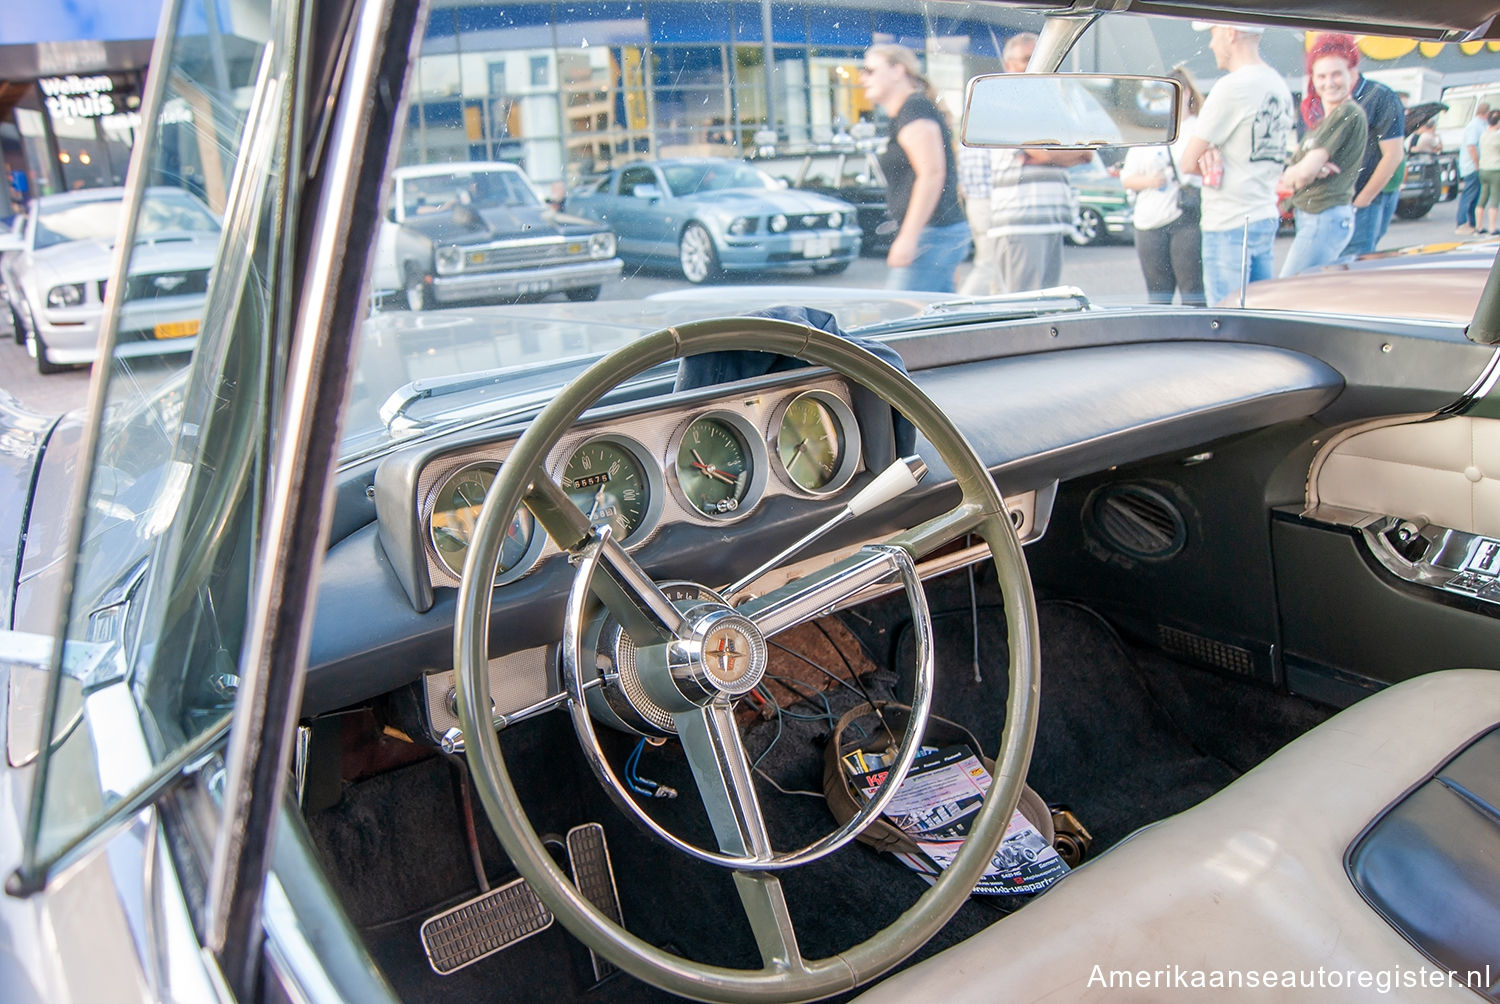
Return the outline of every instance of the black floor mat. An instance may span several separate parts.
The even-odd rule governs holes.
[[[1323,715],[1304,702],[1128,649],[1105,623],[1083,607],[1045,602],[1039,611],[1043,665],[1040,726],[1029,781],[1049,802],[1069,804],[1105,849],[1141,826],[1194,805]],[[623,973],[594,988],[586,950],[559,925],[446,978],[434,974],[416,936],[423,918],[475,894],[475,878],[462,834],[454,770],[436,757],[347,787],[339,804],[308,819],[330,876],[376,960],[403,999],[656,1001],[670,998]],[[552,714],[503,733],[509,766],[540,831],[558,832],[590,819],[605,823],[627,924],[641,939],[720,966],[755,966],[758,956],[727,872],[688,859],[645,835],[618,812],[585,767],[565,716]],[[849,946],[894,920],[926,886],[893,858],[856,844],[782,877],[804,954],[815,959]],[[1005,630],[992,595],[981,594],[981,683],[973,679],[968,592],[963,575],[934,587],[938,712],[967,724],[992,753],[1004,719]],[[823,800],[794,792],[820,790],[821,757],[829,731],[821,696],[746,730],[746,747],[754,757],[771,747],[760,766],[790,795],[762,785],[761,796],[779,849],[798,845],[834,825]],[[873,620],[848,619],[877,663],[905,666],[910,647],[887,610],[872,610]],[[996,903],[977,897],[917,957],[923,957],[979,931],[1001,914]],[[679,747],[646,749],[640,774],[688,793],[692,787]],[[702,808],[687,797],[651,805],[683,837],[710,843]],[[477,822],[486,873],[498,884],[513,874],[481,812]],[[865,680],[878,696],[901,695],[897,674],[884,669]],[[825,693],[834,716],[861,698],[844,687]],[[630,744],[612,737],[619,764]]]

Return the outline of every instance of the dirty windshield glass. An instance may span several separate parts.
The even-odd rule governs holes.
[[[1436,99],[1432,60],[1465,58],[1454,48],[1350,38],[1365,92],[1384,95],[1370,113],[1374,131],[1400,139],[1389,164],[1352,147],[1341,180],[1309,179],[1294,196],[1284,169],[1341,98],[1309,87],[1310,56],[1320,34],[1272,28],[1257,36],[1255,88],[1243,90],[1246,71],[1191,21],[1111,15],[1092,25],[1061,62],[1066,72],[1176,76],[1184,88],[1180,138],[1172,147],[1110,148],[1043,168],[1004,151],[963,150],[956,137],[971,76],[1024,68],[1042,19],[1024,10],[977,4],[435,3],[413,72],[399,162],[372,267],[371,308],[345,449],[360,457],[392,439],[502,406],[506,395],[471,386],[473,373],[502,369],[518,387],[565,380],[567,365],[669,324],[785,303],[830,308],[847,328],[918,316],[945,300],[964,300],[971,315],[1005,314],[1004,297],[1037,288],[1074,287],[1096,308],[1132,309],[1166,303],[1422,317],[1450,325],[1468,320],[1493,244],[1455,244],[1456,139],[1441,154],[1406,152],[1403,109]],[[952,142],[942,159],[953,171],[922,227],[908,216],[914,169],[894,134],[913,114],[939,120]],[[1087,101],[1149,132],[1171,115],[1172,90],[1155,81],[1093,79]],[[1384,295],[1390,258],[1405,246],[1424,250],[1402,264],[1442,270],[1441,296]],[[504,204],[467,186],[487,165],[515,167],[541,197],[537,206]],[[1315,221],[1348,220],[1353,239],[1341,249],[1297,243],[1299,211],[1308,243]],[[1194,134],[1209,137],[1203,162],[1184,160]],[[1013,249],[1030,240],[1047,246],[1015,266]],[[431,379],[462,378],[419,395],[414,388]]]

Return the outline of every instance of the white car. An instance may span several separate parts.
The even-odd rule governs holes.
[[[6,251],[5,293],[18,342],[24,340],[41,373],[52,373],[68,365],[92,363],[96,357],[98,329],[121,221],[125,189],[110,187],[43,196],[32,202],[17,232],[0,237],[0,251]],[[189,351],[198,332],[209,275],[219,240],[221,222],[199,199],[179,189],[152,187],[145,194],[130,267],[121,328],[114,354],[124,357]]]

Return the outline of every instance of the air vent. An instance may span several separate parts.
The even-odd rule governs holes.
[[[1254,661],[1252,653],[1245,648],[1165,625],[1158,625],[1160,646],[1167,653],[1212,666],[1243,676],[1254,676]]]
[[[1109,547],[1132,557],[1154,560],[1166,559],[1181,551],[1186,542],[1187,530],[1182,514],[1173,502],[1158,490],[1139,484],[1107,485],[1092,496],[1086,508],[1086,519],[1095,536]]]

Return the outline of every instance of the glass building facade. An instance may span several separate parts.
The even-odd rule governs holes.
[[[878,32],[871,5],[847,6],[761,2],[677,3],[666,0],[616,2],[447,5],[434,7],[414,77],[402,163],[501,160],[519,164],[539,183],[576,181],[616,165],[654,157],[704,155],[738,156],[773,139],[780,149],[823,144],[862,119],[877,123],[883,116],[866,101],[856,74],[866,47],[894,41],[914,49],[956,119],[967,77],[999,68],[999,53],[1009,35],[1038,27],[1040,18],[1013,10],[976,11],[971,19],[944,18],[918,4],[895,4],[880,14]]]

